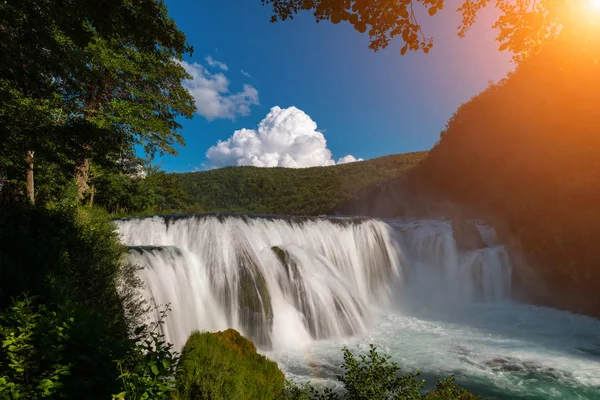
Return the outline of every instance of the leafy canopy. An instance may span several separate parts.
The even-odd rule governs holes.
[[[180,116],[190,118],[194,110],[193,98],[182,85],[182,80],[190,77],[179,63],[185,53],[191,53],[192,49],[168,12],[162,0],[67,0],[59,2],[48,0],[7,0],[0,3],[0,51],[3,56],[0,66],[0,134],[4,140],[0,141],[0,165],[7,169],[12,179],[22,175],[26,150],[35,152],[35,162],[50,162],[72,172],[84,159],[86,166],[79,172],[86,181],[89,170],[89,160],[104,167],[120,167],[125,160],[135,159],[135,145],[142,145],[151,156],[156,152],[175,154],[174,146],[183,144],[177,120]]]
[[[427,37],[417,19],[425,9],[428,16],[433,16],[447,4],[443,0],[262,0],[263,5],[271,5],[273,10],[271,22],[283,21],[293,19],[294,15],[304,10],[312,12],[317,22],[328,20],[335,24],[348,21],[360,34],[367,32],[371,40],[369,47],[375,51],[386,48],[393,38],[400,36],[403,44],[401,54],[411,51],[421,50],[428,54],[433,45],[433,38]],[[493,26],[498,32],[497,40],[501,43],[500,50],[508,50],[515,54],[515,61],[520,61],[539,49],[542,45],[568,25],[576,25],[591,8],[590,0],[463,0],[458,9],[462,16],[462,22],[458,30],[458,36],[463,37],[471,26],[475,23],[482,9],[491,6],[499,10],[499,16]]]

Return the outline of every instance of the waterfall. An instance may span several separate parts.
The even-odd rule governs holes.
[[[399,234],[399,240],[407,261],[404,270],[410,283],[404,289],[412,292],[413,297],[419,298],[434,306],[459,307],[472,303],[501,301],[510,297],[511,285],[511,266],[508,254],[503,246],[490,246],[470,251],[458,251],[449,222],[430,220],[419,220],[410,222],[390,221]],[[493,229],[484,226],[480,231],[488,243],[493,243]]]
[[[221,330],[231,326],[252,339],[261,348],[286,349],[307,344],[315,340],[345,337],[363,333],[369,328],[374,308],[393,307],[399,293],[423,293],[440,304],[458,304],[504,300],[510,295],[510,263],[503,246],[493,246],[466,252],[458,252],[450,224],[442,221],[386,221],[364,218],[325,218],[218,215],[198,216],[164,216],[119,220],[115,222],[124,244],[130,247],[130,261],[142,267],[139,273],[146,286],[144,296],[158,304],[169,304],[172,311],[168,314],[164,330],[167,339],[180,349],[192,330]]]

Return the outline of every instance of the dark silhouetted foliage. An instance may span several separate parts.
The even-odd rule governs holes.
[[[448,3],[443,0],[405,0],[393,1],[371,0],[261,0],[263,5],[272,5],[271,22],[284,21],[303,11],[312,12],[316,22],[327,21],[337,24],[343,21],[348,23],[361,33],[367,32],[371,40],[369,47],[375,51],[386,48],[392,39],[399,36],[403,46],[400,51],[403,56],[408,50],[429,52],[433,45],[433,39],[425,36],[417,17],[425,10],[432,17]],[[570,27],[580,28],[586,17],[590,12],[591,2],[575,0],[524,0],[514,1],[462,0],[457,3],[452,2],[451,7],[459,6],[458,11],[462,16],[462,23],[458,29],[458,35],[464,37],[469,28],[475,23],[481,11],[487,7],[495,7],[498,12],[496,21],[493,26],[498,32],[497,40],[501,43],[500,50],[510,50],[515,56],[515,60],[521,61],[540,49],[560,31]],[[453,8],[448,11],[453,12],[457,9]]]

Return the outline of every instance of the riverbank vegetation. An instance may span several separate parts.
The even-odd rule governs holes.
[[[168,384],[174,366],[164,343],[155,327],[142,324],[139,318],[148,310],[137,291],[141,283],[135,276],[133,268],[124,263],[124,248],[118,241],[112,224],[104,215],[65,202],[46,209],[39,206],[17,205],[0,212],[0,388],[0,399],[87,398],[94,392],[94,398],[107,398],[124,390],[128,393],[155,393]],[[154,367],[158,357],[161,365]],[[129,387],[133,381],[138,387]]]

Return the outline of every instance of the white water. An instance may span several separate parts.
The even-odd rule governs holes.
[[[142,277],[148,284],[148,294],[159,304],[169,303],[176,312],[167,317],[167,338],[180,348],[191,331],[191,322],[180,316],[198,314],[200,310],[213,308],[216,299],[219,311],[226,318],[217,320],[197,318],[194,329],[213,330],[230,326],[251,337],[259,346],[285,350],[291,346],[304,346],[313,340],[347,336],[364,332],[370,324],[372,306],[389,304],[394,283],[401,280],[398,249],[391,228],[382,222],[370,220],[359,223],[333,222],[324,219],[298,222],[281,219],[251,219],[231,217],[224,220],[212,217],[165,219],[159,217],[117,222],[124,241],[128,246],[176,246],[183,255],[174,261],[171,248],[139,249],[131,254],[133,263],[149,267]],[[188,282],[191,275],[206,280],[212,297],[203,290],[194,290]],[[285,266],[273,250],[276,245],[288,260]]]
[[[158,246],[131,248],[131,260],[145,268],[139,274],[147,285],[145,296],[159,304],[170,303],[171,310],[165,325],[166,338],[180,348],[192,330],[221,330],[232,327],[249,337],[278,362],[287,375],[301,381],[323,379],[327,384],[334,385],[333,377],[341,360],[340,347],[344,344],[359,350],[374,342],[408,370],[422,369],[428,379],[437,374],[456,374],[461,383],[493,398],[572,399],[600,399],[600,321],[554,310],[510,303],[511,265],[505,248],[494,245],[493,230],[480,225],[480,233],[490,247],[468,252],[458,252],[449,223],[438,221],[386,221],[351,219],[262,218],[202,216],[198,217],[151,218],[116,221],[124,243],[130,246]]]

